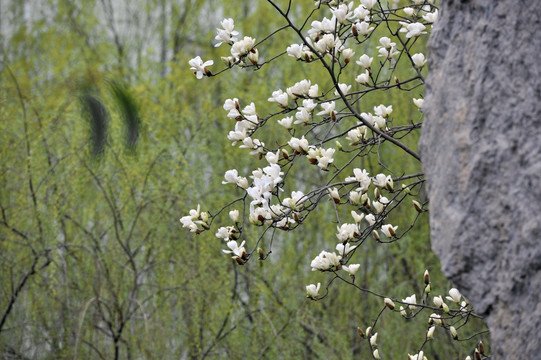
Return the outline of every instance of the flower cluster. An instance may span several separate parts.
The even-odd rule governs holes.
[[[232,98],[225,100],[223,108],[232,127],[227,136],[233,145],[245,150],[264,164],[256,166],[249,176],[241,176],[236,168],[225,172],[223,184],[233,184],[243,194],[237,199],[245,205],[243,213],[233,209],[229,214],[232,224],[219,227],[215,235],[225,243],[225,252],[241,265],[249,261],[252,253],[258,253],[261,260],[265,258],[264,245],[272,246],[276,230],[289,231],[295,229],[314,211],[325,202],[333,209],[337,243],[334,252],[317,249],[310,264],[311,270],[330,273],[353,286],[360,266],[355,260],[361,256],[359,249],[366,242],[375,240],[377,244],[393,243],[403,238],[428,206],[418,197],[425,182],[422,174],[387,168],[380,149],[392,145],[418,160],[418,155],[401,139],[420,128],[423,100],[417,89],[422,88],[427,60],[423,53],[413,51],[416,40],[428,34],[430,27],[438,18],[438,10],[432,3],[420,0],[400,9],[386,9],[380,0],[363,0],[351,2],[320,0],[302,28],[296,28],[286,12],[281,14],[287,18],[289,26],[280,30],[293,30],[298,37],[294,43],[282,46],[283,59],[296,60],[301,67],[306,63],[319,64],[328,74],[332,84],[302,79],[268,91],[267,99],[274,112],[264,116],[256,108],[256,103]],[[424,276],[425,292],[423,298],[414,293],[403,299],[384,297],[384,306],[408,319],[428,307],[438,310],[430,315],[426,341],[433,339],[437,327],[442,327],[457,339],[456,327],[447,324],[445,315],[466,319],[471,310],[457,289],[452,289],[446,299],[457,306],[453,309],[439,296],[432,297],[434,306],[427,305],[431,287],[427,271]],[[230,54],[221,58],[228,68],[239,67],[260,70],[269,62],[282,56],[270,55],[271,60],[259,62],[260,52],[269,37],[257,43],[254,37],[240,35],[231,19],[224,19],[216,35],[217,46],[230,45]],[[397,89],[413,95],[408,102],[414,118],[402,119],[407,109],[376,99],[364,101],[372,91]],[[181,219],[182,225],[197,233],[208,229],[209,214],[199,212],[199,208]],[[252,251],[246,251],[245,225],[266,228]],[[302,185],[291,179],[297,168],[307,163],[313,165],[314,180]],[[206,68],[214,64],[197,57],[189,61],[197,78],[214,75]],[[378,334],[369,327],[365,334],[359,328],[359,334],[367,338],[374,358],[382,358],[377,344]],[[305,286],[307,297],[316,301],[327,295],[320,295],[321,283]],[[277,123],[286,136],[277,141],[260,129],[269,128]],[[406,209],[414,216],[413,224],[406,224],[394,215],[397,209]],[[400,66],[411,77],[398,79],[395,74]],[[425,360],[421,347],[410,359]],[[384,33],[378,29],[395,28],[394,24],[399,25],[399,30]],[[351,214],[351,219],[344,221],[345,214]],[[294,186],[285,194],[284,188]],[[357,49],[363,50],[355,57]]]

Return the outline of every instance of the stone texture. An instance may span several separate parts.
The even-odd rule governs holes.
[[[541,1],[448,0],[441,2],[440,17],[434,27],[429,44],[428,56],[430,69],[426,84],[424,109],[425,117],[420,144],[420,150],[428,185],[432,247],[441,260],[443,271],[470,301],[478,313],[484,315],[490,330],[492,359],[541,359],[541,46]]]

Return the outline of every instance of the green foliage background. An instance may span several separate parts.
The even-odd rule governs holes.
[[[256,72],[230,71],[217,78],[195,80],[186,62],[196,55],[216,60],[228,54],[226,49],[211,47],[214,31],[223,17],[233,17],[242,34],[261,38],[284,23],[278,16],[270,16],[272,9],[265,1],[178,0],[116,1],[101,0],[61,1],[9,1],[1,5],[0,126],[0,314],[8,314],[0,330],[0,351],[3,359],[167,359],[240,358],[295,359],[369,358],[369,344],[357,335],[357,326],[367,328],[382,308],[382,301],[334,283],[327,298],[316,303],[305,298],[304,285],[326,280],[325,274],[310,272],[309,261],[323,249],[331,250],[336,243],[332,212],[325,206],[297,231],[279,235],[268,260],[239,267],[222,253],[223,244],[209,232],[197,237],[181,229],[178,219],[199,203],[212,212],[242,194],[220,184],[225,171],[235,167],[246,174],[262,162],[231,146],[225,135],[233,127],[221,109],[224,99],[238,97],[245,106],[254,100],[261,114],[271,109],[266,100],[272,91],[308,77],[324,88],[325,78],[315,64],[302,66],[287,56]],[[426,215],[405,239],[391,246],[368,244],[362,248],[358,285],[398,298],[422,293],[424,269],[430,269],[434,293],[443,295],[450,286],[440,272],[438,261],[430,250]],[[380,321],[378,342],[384,359],[402,358],[422,345],[427,327],[424,317],[407,322],[396,313],[386,313]],[[92,157],[88,122],[83,115],[79,95],[87,88],[110,110],[109,132],[103,154]],[[109,85],[112,80],[123,84],[136,103],[141,121],[141,133],[134,151],[125,147],[121,112]],[[435,339],[444,341],[429,343],[425,351],[430,360],[462,357],[474,347],[477,338],[461,343],[451,341],[449,335],[437,329]],[[420,117],[409,96],[389,91],[368,99],[361,106],[392,104],[395,118],[405,122]],[[381,151],[386,165],[410,172],[420,171],[420,164],[404,158],[400,152],[387,147]],[[293,38],[281,32],[259,50],[264,58],[281,53]],[[309,188],[317,179],[312,170],[297,174],[295,186]],[[285,140],[285,131],[270,123],[267,142]],[[299,20],[314,4],[310,0],[294,1]],[[374,174],[380,171],[376,161],[362,164]],[[32,20],[25,20],[25,4],[33,5]],[[413,214],[405,214],[395,223],[407,224]]]

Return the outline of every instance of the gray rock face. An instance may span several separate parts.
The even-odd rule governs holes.
[[[443,271],[470,301],[478,313],[484,314],[491,333],[491,351],[493,359],[541,359],[541,71],[541,2],[510,0],[441,0],[440,16],[432,32],[428,54],[430,70],[425,90],[425,117],[420,144],[420,150],[428,185],[432,247],[441,260]]]

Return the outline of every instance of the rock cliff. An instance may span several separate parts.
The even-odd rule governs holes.
[[[484,315],[490,330],[492,359],[541,359],[541,64],[541,3],[537,1],[496,0],[441,0],[440,16],[433,29],[428,50],[429,74],[426,84],[424,108],[425,117],[420,144],[420,150],[428,185],[432,247],[441,260],[443,271],[470,301],[478,313]]]

